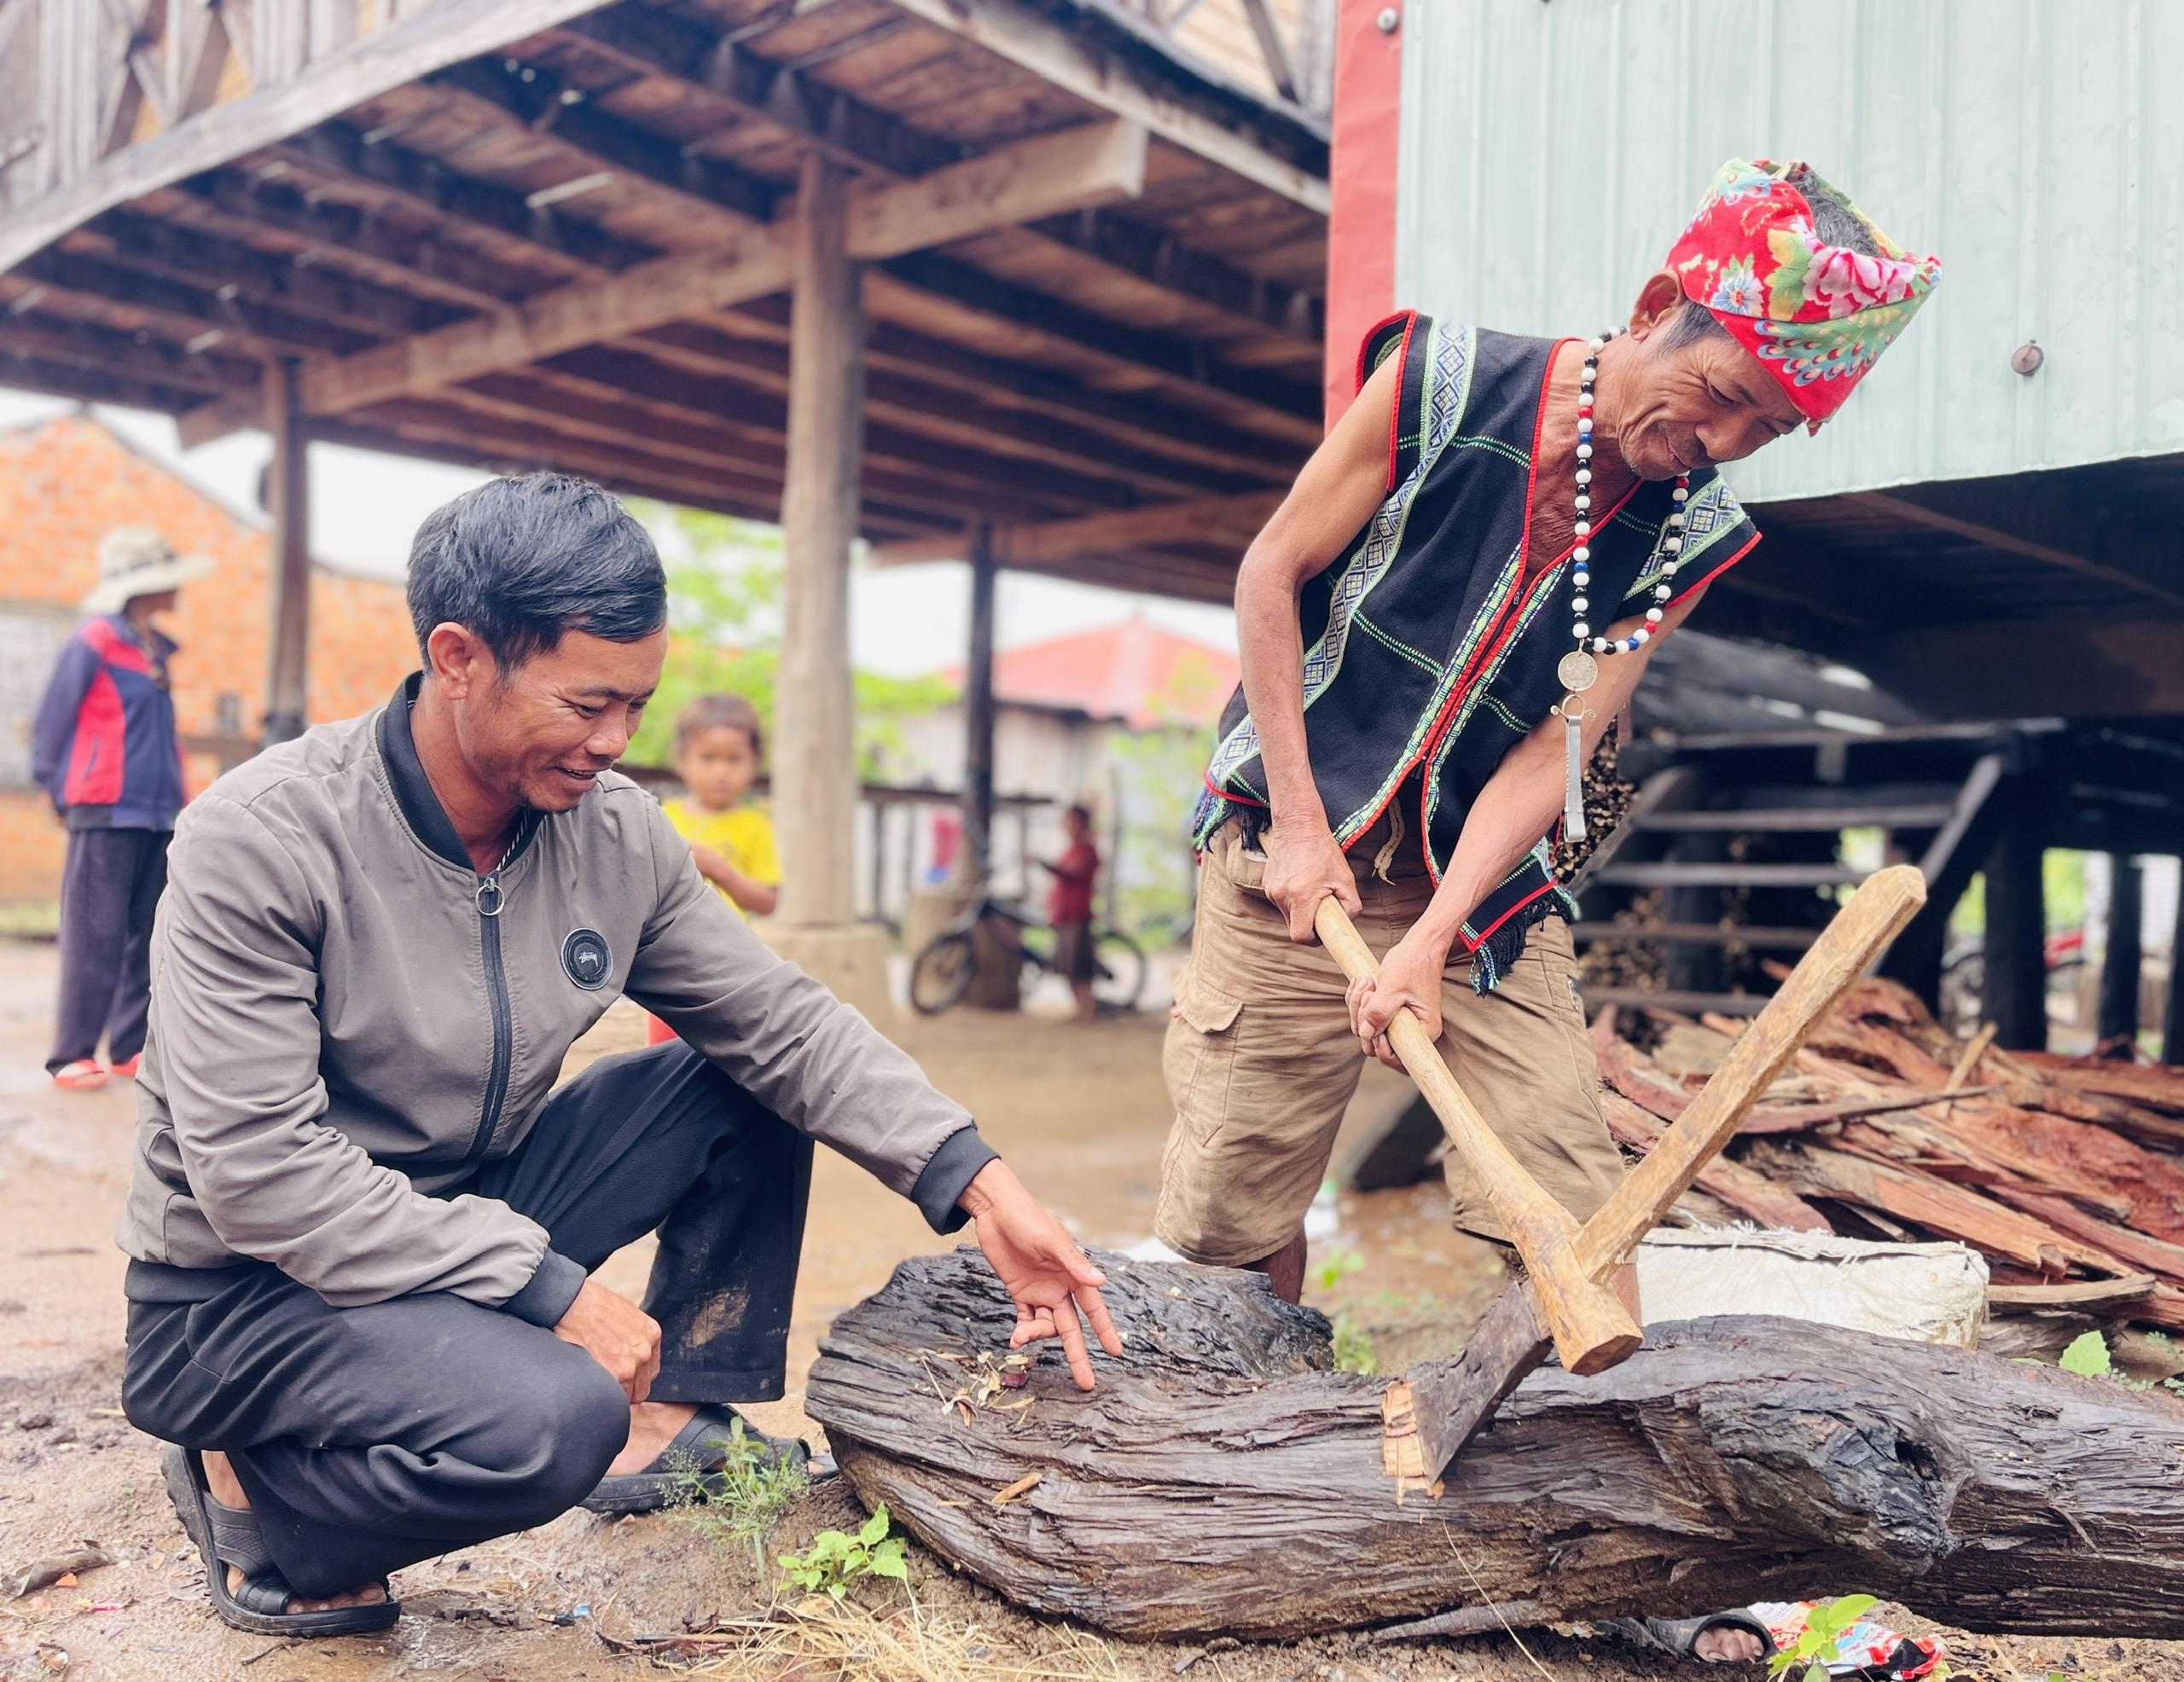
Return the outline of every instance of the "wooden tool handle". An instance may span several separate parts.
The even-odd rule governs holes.
[[[1437,1116],[1526,1264],[1534,1284],[1540,1313],[1565,1369],[1582,1375],[1600,1372],[1629,1355],[1641,1343],[1641,1334],[1622,1303],[1599,1281],[1587,1278],[1577,1257],[1577,1225],[1562,1205],[1542,1189],[1490,1128],[1462,1090],[1417,1018],[1402,1009],[1389,1024],[1388,1040]],[[1318,937],[1351,979],[1376,977],[1379,966],[1339,903],[1330,896],[1320,901],[1314,920]]]
[[[1603,1279],[1628,1256],[1737,1131],[1746,1114],[1802,1045],[1805,1038],[1915,914],[1926,898],[1926,881],[1918,868],[1905,865],[1887,867],[1869,877],[1825,929],[1728,1054],[1691,1105],[1585,1226],[1577,1241],[1577,1257],[1587,1279]]]

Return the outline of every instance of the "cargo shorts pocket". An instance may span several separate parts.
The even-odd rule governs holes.
[[[1176,1000],[1164,1049],[1164,1074],[1176,1111],[1177,1134],[1196,1146],[1209,1143],[1224,1122],[1239,1042],[1243,1001],[1203,980],[1194,964],[1180,971],[1176,980]]]

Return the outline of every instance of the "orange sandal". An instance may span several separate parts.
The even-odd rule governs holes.
[[[52,1072],[52,1079],[56,1086],[65,1090],[88,1091],[99,1089],[107,1084],[110,1077],[107,1070],[92,1059],[78,1059]]]
[[[133,1079],[136,1077],[141,1062],[141,1054],[112,1064],[109,1073],[114,1077],[123,1079]]]

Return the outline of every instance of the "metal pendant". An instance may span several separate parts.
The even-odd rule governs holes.
[[[1598,664],[1593,654],[1577,648],[1562,657],[1556,670],[1558,680],[1568,693],[1581,693],[1593,687],[1597,681],[1599,673]]]

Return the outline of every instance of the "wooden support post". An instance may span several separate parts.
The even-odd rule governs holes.
[[[274,451],[267,472],[267,508],[272,518],[268,676],[263,740],[269,746],[300,736],[307,724],[310,594],[308,435],[296,395],[296,370],[286,361],[268,364],[265,374],[265,404]]]
[[[776,707],[775,814],[782,856],[791,861],[781,892],[778,919],[785,926],[839,926],[854,918],[854,828],[857,793],[849,629],[850,548],[857,531],[863,422],[863,310],[860,272],[845,252],[847,172],[815,153],[802,160],[799,212],[791,232],[794,252],[786,469],[782,507],[785,551],[784,620]]]
[[[2010,814],[1988,860],[1985,873],[1985,918],[1983,1013],[1998,1026],[1996,1043],[2005,1049],[2044,1049],[2047,1042],[2044,899],[2042,873],[2043,852],[2031,809],[2022,803]]]
[[[967,546],[972,583],[964,701],[966,738],[964,785],[964,845],[958,872],[967,881],[982,881],[990,871],[993,838],[996,700],[994,690],[995,619],[997,574],[990,528],[982,523],[975,530]]]
[[[2103,1041],[2119,1036],[2135,1041],[2138,1029],[2141,965],[2142,873],[2135,859],[2121,853],[2110,855],[2111,879],[2106,943],[2101,974],[2097,1021],[2097,1037]],[[2132,1054],[2128,1046],[2119,1054],[2128,1058]]]
[[[957,879],[967,886],[989,887],[996,856],[994,775],[996,705],[993,682],[997,566],[990,528],[981,523],[973,531],[967,548],[973,581],[965,689],[966,748],[963,807],[964,834]],[[1014,931],[989,919],[979,924],[973,935],[974,975],[968,1001],[985,1009],[1015,1010],[1021,1005],[1021,966]]]
[[[2184,1062],[2184,860],[2181,860],[2177,914],[2169,948],[2169,977],[2163,1017],[2163,1059],[2172,1064]]]

